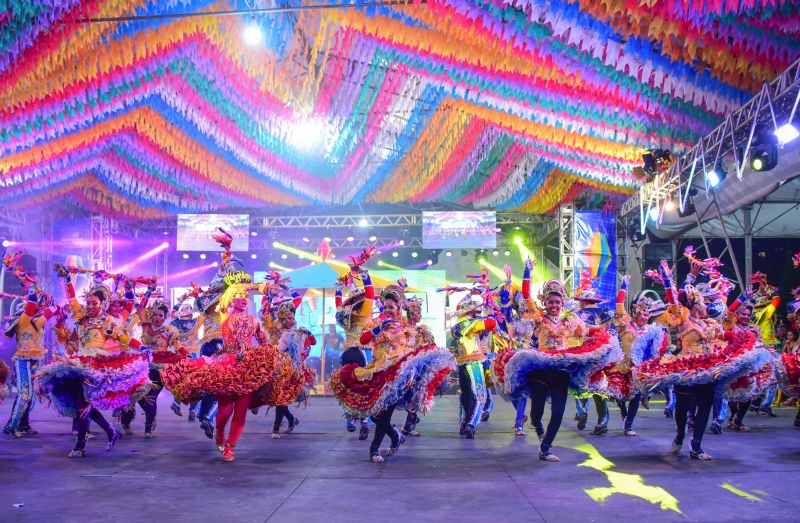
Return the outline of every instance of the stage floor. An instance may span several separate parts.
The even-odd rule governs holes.
[[[691,461],[686,449],[679,458],[668,453],[675,425],[662,414],[663,403],[641,411],[635,427],[640,437],[623,437],[618,409],[613,409],[610,434],[598,438],[576,430],[571,404],[554,448],[562,463],[552,464],[538,460],[538,440],[531,429],[524,438],[511,434],[513,410],[500,400],[489,422],[481,424],[475,441],[457,437],[457,401],[452,395],[441,399],[419,426],[422,436],[408,439],[397,455],[378,465],[368,461],[368,443],[346,432],[340,409],[333,398],[313,398],[308,409],[293,409],[302,421],[295,432],[276,441],[270,438],[272,417],[250,415],[233,463],[226,463],[195,424],[174,415],[168,407],[171,396],[161,397],[157,436],[149,441],[142,438],[143,413],[134,421],[135,436],[123,438],[112,453],[104,452],[104,436],[89,442],[86,459],[68,459],[70,420],[57,418],[52,410],[38,406],[31,417],[40,435],[18,440],[3,435],[0,445],[0,508],[3,522],[231,522],[444,522],[727,521],[800,521],[800,497],[796,481],[800,473],[800,431],[792,427],[795,409],[776,409],[778,418],[749,415],[746,420],[754,432],[705,436],[704,449],[716,458],[711,462]],[[7,398],[0,408],[1,422],[7,419],[13,398]],[[394,422],[401,425],[403,416],[397,412]]]

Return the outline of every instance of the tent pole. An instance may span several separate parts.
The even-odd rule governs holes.
[[[320,344],[321,342],[321,367],[320,372],[321,378],[322,390],[323,396],[325,393],[325,344],[324,340],[325,332],[325,325],[326,289],[324,286],[322,289],[322,314],[321,319],[322,323]]]

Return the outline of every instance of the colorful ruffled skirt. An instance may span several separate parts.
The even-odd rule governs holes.
[[[330,388],[342,404],[346,413],[361,418],[375,415],[393,405],[399,405],[417,412],[427,412],[433,405],[435,392],[456,368],[456,362],[450,351],[431,345],[419,347],[407,353],[388,368],[374,373],[369,379],[360,380],[355,376],[356,364],[348,364],[334,371],[330,378]]]
[[[719,342],[718,349],[707,354],[699,354],[683,356],[666,355],[643,363],[633,369],[633,382],[636,389],[645,393],[671,386],[680,386],[689,387],[713,383],[723,392],[728,385],[743,376],[756,372],[771,360],[771,353],[767,348],[757,342],[751,333],[744,333],[729,341]]]
[[[263,406],[287,406],[295,400],[301,392],[303,385],[303,377],[294,365],[289,355],[283,352],[276,351],[276,359],[272,378],[266,382],[254,392],[250,404],[251,408]]]
[[[220,352],[211,357],[201,357],[197,359],[187,358],[165,366],[161,373],[164,385],[181,403],[188,403],[199,400],[204,392],[216,396],[241,396],[255,391],[273,379],[280,353],[271,345],[266,344],[249,347],[241,356],[227,352]]]
[[[509,359],[504,368],[505,379],[503,389],[505,394],[514,399],[531,396],[526,381],[527,374],[536,370],[558,370],[570,373],[570,389],[573,394],[603,393],[606,385],[605,377],[601,371],[608,366],[619,361],[623,357],[617,338],[605,330],[593,329],[582,345],[559,350],[519,350]]]
[[[660,357],[666,350],[667,337],[662,327],[656,324],[650,324],[644,332],[633,341],[630,348],[630,364],[627,368],[617,365],[606,368],[604,373],[607,384],[604,395],[615,401],[630,401],[638,391],[634,386],[631,368],[640,364]]]
[[[789,396],[796,399],[800,399],[800,353],[782,353],[779,358],[776,358],[774,362],[774,374],[782,390]]]
[[[99,410],[110,410],[128,406],[145,397],[152,385],[149,376],[149,364],[142,354],[134,352],[126,352],[109,356],[84,357],[76,356],[61,357],[38,368],[35,377],[35,386],[38,394],[54,405],[61,416],[74,417],[88,404]]]
[[[6,382],[10,373],[10,369],[8,365],[4,362],[0,360],[0,401],[2,401],[8,393],[8,387],[6,386]]]

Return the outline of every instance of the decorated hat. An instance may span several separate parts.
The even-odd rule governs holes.
[[[540,301],[544,303],[547,297],[554,294],[559,296],[563,299],[567,298],[568,294],[564,285],[558,279],[547,280],[543,286],[539,296]]]
[[[575,288],[574,299],[584,303],[591,303],[596,304],[605,301],[599,295],[594,287],[592,279],[587,271],[582,270],[580,284],[576,290]]]

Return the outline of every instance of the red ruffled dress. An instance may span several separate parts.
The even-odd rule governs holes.
[[[194,359],[184,359],[177,363],[167,364],[162,372],[162,378],[165,386],[180,402],[187,403],[199,400],[203,392],[216,396],[240,396],[253,392],[274,380],[276,366],[281,358],[276,348],[268,344],[257,320],[251,315],[244,312],[229,314],[222,325],[223,348],[213,356]],[[261,343],[255,345],[251,342],[255,338]]]

